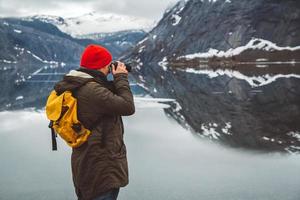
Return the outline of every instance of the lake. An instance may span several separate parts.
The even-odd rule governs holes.
[[[125,142],[127,146],[129,167],[129,186],[120,189],[119,200],[180,200],[184,199],[191,200],[270,200],[300,200],[300,154],[283,155],[276,153],[263,154],[224,147],[192,134],[164,113],[162,104],[155,103],[139,102],[134,116],[123,117],[125,129]],[[0,199],[7,200],[31,200],[35,199],[44,200],[71,200],[76,199],[73,187],[70,162],[71,149],[64,144],[62,140],[58,138],[58,152],[51,152],[50,130],[47,128],[48,122],[42,111],[37,112],[26,109],[26,111],[0,112],[0,134],[2,143],[0,147],[0,159],[1,163],[0,178]]]

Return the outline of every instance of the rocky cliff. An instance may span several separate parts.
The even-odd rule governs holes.
[[[300,127],[298,121],[300,117],[300,86],[299,60],[300,32],[300,3],[295,0],[282,1],[276,0],[257,0],[253,1],[239,0],[191,0],[178,2],[172,9],[166,11],[158,25],[140,42],[134,50],[124,56],[124,59],[131,59],[136,61],[136,69],[134,75],[141,85],[155,97],[164,97],[177,99],[177,103],[165,111],[184,126],[190,129],[201,136],[219,141],[223,144],[250,149],[296,152],[300,151]]]

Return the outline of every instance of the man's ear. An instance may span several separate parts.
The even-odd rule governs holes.
[[[99,69],[99,71],[100,71],[105,74],[106,74],[106,75],[110,73],[109,65],[108,65],[104,67]]]

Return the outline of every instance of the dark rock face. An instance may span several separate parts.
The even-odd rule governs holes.
[[[236,147],[264,150],[280,150],[298,151],[300,144],[299,139],[293,137],[291,132],[296,132],[300,130],[299,120],[300,114],[300,80],[296,78],[287,78],[279,79],[273,83],[255,88],[251,87],[245,80],[230,77],[226,75],[210,78],[206,75],[193,73],[184,72],[177,69],[171,69],[162,74],[165,79],[157,79],[156,86],[158,92],[157,96],[163,95],[169,97],[175,98],[180,106],[175,104],[165,111],[174,117],[179,123],[188,128],[191,127],[194,131],[214,140]],[[163,84],[163,87],[158,86]]]
[[[180,3],[174,8],[165,14],[163,18],[155,29],[150,33],[157,34],[156,43],[158,44],[162,43],[164,49],[169,53],[178,55],[182,55],[197,52],[205,52],[210,48],[214,48],[220,50],[225,50],[245,45],[252,37],[264,39],[271,41],[280,46],[294,46],[299,45],[300,33],[300,5],[298,1],[278,1],[270,0],[266,1],[262,0],[250,1],[240,0],[232,0],[231,3],[221,0],[215,2],[191,0],[186,3]],[[180,21],[174,26],[176,15],[181,17]],[[166,43],[169,45],[164,45]]]
[[[254,63],[251,67],[237,64],[226,69],[221,66],[210,66],[206,64],[194,66],[189,63],[184,63],[180,68],[174,63],[167,63],[171,60],[176,61],[180,56],[200,52],[206,52],[211,48],[223,51],[245,45],[253,38],[259,38],[270,41],[280,46],[300,46],[300,5],[298,1],[292,0],[288,1],[264,0],[251,1],[241,0],[227,0],[207,1],[191,0],[187,1],[181,1],[170,10],[165,13],[162,19],[146,38],[140,42],[134,50],[123,57],[136,61],[136,69],[133,76],[155,97],[175,98],[177,103],[165,111],[181,124],[202,135],[232,146],[254,149],[296,152],[300,151],[299,134],[300,128],[297,122],[300,118],[299,83],[299,65],[295,63],[287,68],[282,64],[262,66]],[[287,52],[270,54],[266,51],[256,51],[252,53],[247,51],[240,57],[248,62],[249,55],[254,62],[261,53],[268,58],[278,61],[275,55],[285,55],[281,58],[288,58],[288,61],[297,60]],[[190,73],[188,69],[193,69],[198,72]],[[298,51],[292,55],[298,55]]]
[[[161,50],[160,57],[167,56],[178,56],[198,52],[205,52],[212,48],[220,50],[226,50],[245,45],[254,37],[268,40],[273,42],[280,46],[295,46],[299,45],[300,35],[300,5],[299,1],[293,0],[286,1],[266,0],[247,1],[245,0],[230,0],[232,1],[218,0],[216,2],[193,0],[179,2],[174,8],[166,12],[162,19],[154,29],[150,33],[144,42],[137,47],[137,52],[141,46],[147,45],[143,52],[139,53],[140,57],[144,54],[151,54]],[[181,19],[176,21],[177,17]]]
[[[62,33],[53,25],[37,21],[29,22],[23,22],[22,20],[12,19],[0,19],[1,51],[0,55],[0,59],[3,59],[15,62],[28,64],[32,63],[44,63],[40,60],[48,61],[65,62],[75,62],[79,60],[83,47],[82,45],[72,40],[70,36]]]

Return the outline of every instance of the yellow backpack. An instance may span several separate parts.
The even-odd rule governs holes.
[[[57,145],[56,140],[57,134],[71,147],[75,148],[83,144],[91,133],[91,131],[86,128],[82,125],[78,119],[77,114],[77,99],[73,97],[71,91],[66,91],[59,95],[58,96],[54,89],[50,94],[47,101],[46,106],[46,113],[47,117],[50,121],[49,128],[51,128],[52,138],[52,150],[57,150]]]

